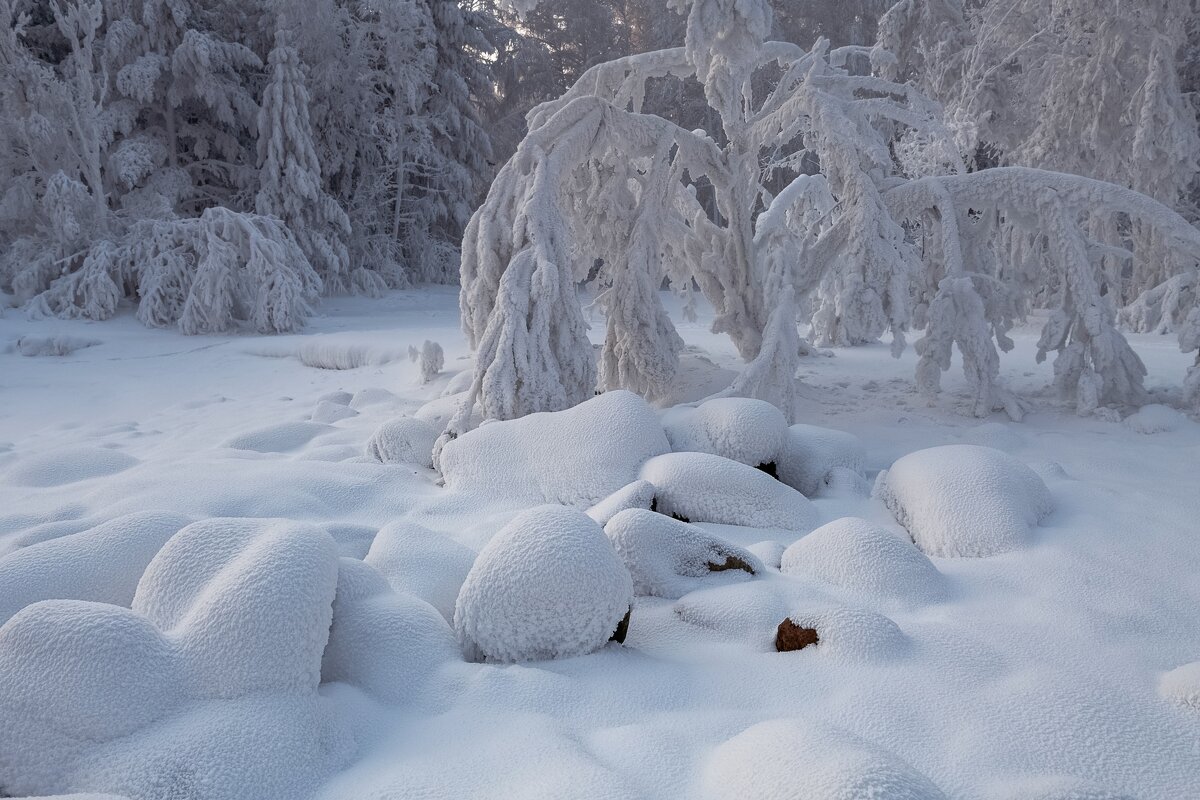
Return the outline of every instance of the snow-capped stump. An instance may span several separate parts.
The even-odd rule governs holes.
[[[459,594],[453,619],[460,644],[469,660],[509,662],[572,657],[595,652],[609,641],[630,608],[633,595],[633,581],[600,526],[582,512],[562,506],[543,506],[521,513],[493,537],[479,555]]]
[[[904,654],[908,645],[908,640],[896,623],[886,616],[868,610],[839,606],[831,606],[790,613],[784,621],[792,627],[815,631],[820,644],[818,649],[836,657],[856,662],[866,662],[882,660]]]
[[[327,639],[338,569],[337,545],[327,532],[314,526],[277,520],[215,518],[191,524],[172,537],[149,565],[137,588],[132,607],[172,639],[189,664],[194,685],[206,697],[233,697],[255,691],[295,690],[318,685],[322,652]]]
[[[759,470],[735,461],[709,453],[667,453],[651,459],[643,465],[640,477],[656,486],[655,511],[691,522],[707,522],[751,527],[793,530],[809,530],[817,521],[817,512],[811,502],[800,493]]]
[[[411,594],[435,607],[448,621],[452,621],[456,600],[463,582],[473,566],[477,554],[469,548],[441,534],[409,521],[400,521],[386,525],[377,533],[364,561],[380,572],[395,591]]]
[[[370,566],[358,560],[342,558],[340,563],[336,596],[333,605],[333,619],[323,657],[321,672],[322,682],[343,682],[357,687],[385,702],[402,703],[417,699],[425,681],[442,665],[462,658],[455,637],[443,616],[429,604],[409,594],[394,592],[386,579]]]
[[[789,618],[783,620],[777,628],[775,640],[775,649],[779,652],[790,652],[803,649],[809,646],[818,645],[820,638],[817,629],[799,626]]]
[[[650,509],[654,503],[655,487],[646,480],[638,480],[618,490],[586,511],[587,515],[601,525],[607,525],[610,520],[619,513],[628,509]]]
[[[1180,412],[1167,406],[1159,404],[1150,404],[1143,407],[1124,419],[1123,423],[1125,427],[1136,433],[1148,435],[1159,433],[1176,431],[1188,424],[1188,419]]]
[[[42,453],[17,460],[5,477],[9,484],[23,487],[40,488],[55,487],[90,479],[112,475],[126,470],[140,463],[137,458],[121,451],[103,448],[72,448],[46,453]]]
[[[341,420],[356,417],[359,413],[345,404],[323,401],[319,401],[310,417],[310,421],[325,424],[331,424]]]
[[[365,450],[368,457],[385,464],[410,464],[432,469],[432,453],[434,445],[439,435],[439,431],[424,421],[411,417],[395,417],[386,422],[375,431],[367,442]]]
[[[696,527],[645,509],[628,509],[615,515],[605,527],[605,532],[632,577],[635,594],[676,599],[703,585],[705,578],[719,572],[739,573],[749,576],[760,574],[764,569],[760,561],[748,551],[710,535]]]
[[[672,450],[676,452],[699,452],[717,455],[755,467],[776,463],[787,438],[787,421],[781,411],[773,405],[761,400],[742,398],[716,398],[694,406],[678,406],[664,413],[662,423]]]
[[[1177,704],[1200,712],[1200,660],[1176,668],[1162,675],[1159,682],[1159,693],[1165,699]]]
[[[949,445],[914,452],[899,459],[877,478],[875,492],[908,531],[919,548],[928,555],[940,557],[985,557],[1018,549],[1029,539],[1031,529],[1052,510],[1053,500],[1043,480],[1025,464],[998,450],[974,445]]]
[[[87,600],[128,607],[132,602],[137,585],[146,567],[165,543],[191,520],[185,516],[167,512],[140,512],[116,518],[84,531],[30,545],[0,558],[0,625],[22,608],[38,601],[53,599]]]
[[[911,543],[865,520],[845,517],[821,526],[793,544],[783,553],[780,566],[781,572],[787,575],[812,577],[845,589],[877,597],[919,602],[936,600],[945,593],[945,579],[928,558]]]
[[[721,800],[733,796],[747,800],[863,800],[870,798],[893,800],[946,800],[946,796],[932,782],[894,754],[838,728],[794,719],[776,719],[755,725],[720,745],[712,755],[703,772],[703,797]]]
[[[441,454],[441,468],[447,488],[473,491],[493,496],[589,507],[638,478],[639,467],[648,459],[670,450],[656,413],[638,395],[622,390],[605,393],[565,411],[537,413],[516,420],[491,422],[448,442]]]
[[[777,463],[777,473],[780,480],[809,497],[816,496],[821,489],[823,480],[833,468],[844,468],[860,475],[864,469],[865,449],[858,437],[846,432],[809,425],[798,424],[790,426],[787,438]]]

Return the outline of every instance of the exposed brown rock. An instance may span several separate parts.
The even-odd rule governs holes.
[[[631,607],[620,622],[612,636],[610,637],[610,641],[615,641],[622,644],[624,643],[628,632],[631,616]]]
[[[785,619],[779,625],[775,642],[776,650],[780,652],[789,652],[802,649],[810,645],[816,645],[819,641],[819,636],[817,630],[796,625],[789,619]]]
[[[755,574],[753,568],[745,561],[735,556],[728,556],[724,563],[719,564],[712,562],[707,563],[708,569],[713,572],[719,572],[733,570],[741,570],[753,575]]]

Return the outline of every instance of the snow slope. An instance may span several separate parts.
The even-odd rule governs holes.
[[[810,525],[780,528],[693,521],[694,528],[765,563],[761,575],[680,576],[667,597],[634,597],[627,638],[580,657],[512,664],[470,663],[461,655],[448,617],[476,554],[518,514],[545,502],[544,485],[582,510],[638,479],[642,463],[668,446],[648,425],[642,454],[599,480],[565,447],[549,462],[531,447],[527,460],[548,470],[534,497],[526,478],[503,487],[446,487],[422,464],[384,463],[367,456],[367,442],[385,424],[461,388],[467,362],[453,290],[390,293],[381,299],[327,300],[303,336],[190,338],[144,328],[127,314],[105,324],[30,320],[10,309],[0,319],[0,610],[12,618],[0,636],[0,794],[100,793],[135,798],[545,798],[858,797],[871,786],[884,796],[981,799],[1194,798],[1200,766],[1200,625],[1200,492],[1196,491],[1200,424],[1160,410],[1128,422],[1076,417],[1045,392],[1051,366],[1032,367],[1037,327],[1019,329],[1001,367],[1009,386],[1036,403],[1023,424],[970,418],[966,386],[952,369],[937,405],[930,408],[913,391],[913,353],[895,362],[884,343],[802,361],[806,424],[853,434],[866,449],[858,468],[869,481],[909,453],[945,445],[980,445],[1004,451],[1044,480],[1055,508],[1009,552],[983,558],[924,558],[881,500],[856,491],[816,492]],[[676,321],[689,349],[673,397],[691,403],[723,388],[737,360],[704,313],[698,322]],[[1132,336],[1155,391],[1176,384],[1188,361],[1170,337]],[[438,341],[446,357],[443,373],[422,386],[419,365],[403,359],[339,360],[338,352],[389,352]],[[56,358],[28,358],[1,346],[24,337],[88,339],[99,343]],[[817,628],[822,641],[798,652],[775,653],[775,629],[785,617]],[[650,502],[644,483],[593,512],[603,520]],[[258,352],[324,353],[337,370]],[[79,665],[69,657],[73,642],[95,656]]]

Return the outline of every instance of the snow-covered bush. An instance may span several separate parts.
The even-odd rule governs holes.
[[[1029,540],[1031,529],[1053,510],[1053,499],[1043,480],[1029,467],[1002,451],[974,445],[947,445],[918,451],[902,457],[877,478],[875,492],[909,533],[918,547],[928,555],[940,557],[987,557],[1020,548]]]
[[[669,453],[651,459],[642,467],[640,477],[655,486],[655,510],[692,522],[707,522],[752,527],[807,531],[815,525],[818,514],[811,502],[800,493],[754,467],[707,453]]]
[[[433,464],[432,455],[434,445],[440,432],[424,421],[411,417],[397,417],[386,422],[375,431],[367,442],[365,450],[368,457],[385,464],[409,464],[432,468]]]
[[[656,414],[642,399],[629,392],[614,390],[563,412],[534,414],[522,419],[490,423],[446,443],[440,454],[439,466],[448,488],[475,491],[494,496],[588,507],[636,479],[644,461],[670,449]]]
[[[459,594],[454,615],[455,629],[468,660],[512,662],[574,657],[591,653],[607,643],[629,610],[633,595],[632,580],[600,526],[580,511],[560,506],[542,506],[518,515],[489,541],[480,553]]]
[[[704,579],[715,574],[748,576],[763,573],[763,566],[757,558],[747,551],[706,533],[696,527],[648,510],[628,509],[617,514],[603,528],[632,577],[635,594],[676,599],[704,585]]]
[[[925,555],[912,544],[877,526],[859,518],[840,518],[818,528],[788,547],[782,555],[780,569],[783,574],[814,578],[857,593],[907,602],[923,602],[937,600],[945,594],[945,580]]]
[[[764,401],[744,398],[719,398],[706,401],[695,407],[681,406],[670,409],[663,415],[663,426],[672,449],[677,452],[698,452],[714,454],[755,467],[777,463],[787,437],[787,421],[778,408]]]
[[[865,447],[859,438],[846,432],[797,423],[788,429],[788,435],[777,462],[777,473],[780,480],[809,497],[818,496],[824,480],[831,470],[842,468],[861,474],[865,465]]]

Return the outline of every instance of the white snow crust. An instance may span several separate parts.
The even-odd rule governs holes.
[[[376,534],[364,561],[379,571],[395,591],[410,594],[430,604],[449,621],[453,620],[455,604],[461,587],[476,559],[475,551],[442,534],[412,522],[401,520],[387,525]]]
[[[628,509],[649,509],[654,502],[655,490],[654,485],[647,481],[640,479],[618,490],[587,510],[587,514],[599,524],[603,526],[619,513]]]
[[[806,424],[797,424],[788,428],[788,435],[777,463],[777,470],[780,480],[809,497],[817,496],[827,475],[833,468],[844,468],[861,474],[864,468],[865,450],[861,441],[853,434]]]
[[[1124,419],[1123,424],[1134,432],[1147,435],[1175,431],[1190,423],[1186,416],[1171,407],[1159,404],[1150,404],[1143,407]]]
[[[385,464],[409,464],[429,468],[433,468],[432,451],[440,431],[422,420],[411,417],[398,417],[388,421],[378,428],[368,441],[366,447],[366,456]]]
[[[1179,705],[1184,706],[1196,711],[1200,711],[1200,660],[1176,668],[1165,673],[1161,678],[1159,684],[1159,692],[1166,699]]]
[[[715,398],[695,407],[679,406],[665,412],[662,419],[664,429],[673,451],[710,453],[755,467],[777,462],[787,437],[787,420],[779,409],[765,401],[745,398]]]

